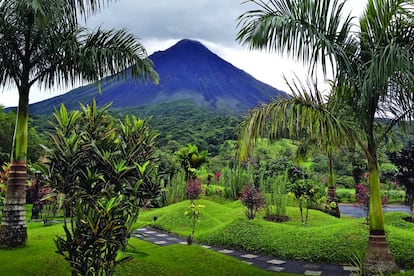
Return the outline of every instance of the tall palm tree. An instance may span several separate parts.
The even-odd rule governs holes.
[[[306,85],[295,81],[292,85],[288,83],[293,96],[288,99],[279,99],[269,104],[266,104],[252,110],[249,115],[241,124],[239,130],[239,159],[246,160],[251,151],[256,139],[259,137],[269,136],[270,141],[288,136],[291,138],[302,140],[302,144],[298,147],[297,155],[300,156],[306,154],[302,151],[309,151],[311,147],[318,149],[326,153],[328,157],[328,202],[336,202],[336,198],[333,165],[333,153],[340,147],[348,143],[352,142],[352,139],[346,139],[354,136],[351,124],[340,117],[341,111],[333,99],[328,97],[324,97],[318,89],[316,83]],[[330,213],[338,217],[340,216],[339,210],[336,206]]]
[[[384,229],[384,218],[381,203],[380,186],[377,155],[377,149],[394,125],[413,118],[413,97],[414,65],[413,61],[414,19],[413,0],[368,0],[367,6],[357,24],[353,24],[353,18],[343,12],[344,2],[325,0],[249,0],[260,7],[255,10],[247,11],[238,18],[240,29],[237,38],[240,42],[248,45],[252,48],[265,49],[289,55],[309,64],[309,73],[314,74],[319,65],[326,74],[330,68],[333,73],[333,92],[339,105],[348,112],[349,117],[360,131],[362,138],[354,137],[365,153],[368,163],[370,198],[369,214],[370,234],[368,247],[364,262],[364,273],[377,273],[381,269],[385,274],[398,270],[387,244]],[[374,130],[378,124],[377,116],[391,118],[378,135],[374,135]]]
[[[152,63],[148,58],[144,47],[137,41],[133,35],[123,30],[100,30],[90,31],[82,27],[79,21],[100,9],[105,1],[81,0],[1,0],[0,8],[0,85],[17,87],[19,98],[13,149],[11,157],[11,165],[7,188],[6,201],[0,231],[0,247],[17,247],[24,246],[27,238],[27,234],[25,218],[25,193],[29,95],[31,87],[36,84],[42,87],[51,87],[55,85],[62,85],[76,84],[83,81],[98,81],[107,75],[121,73],[119,76],[130,72],[136,78],[151,79],[156,82],[158,78],[152,67]]]

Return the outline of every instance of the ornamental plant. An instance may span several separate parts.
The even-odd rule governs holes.
[[[309,208],[313,205],[320,203],[320,202],[323,197],[323,192],[320,186],[317,185],[314,180],[308,179],[300,179],[290,182],[287,186],[287,190],[289,193],[289,195],[297,200],[300,211],[302,225],[308,225],[308,220]],[[303,207],[306,207],[306,213],[304,219],[303,211]]]
[[[280,175],[282,176],[277,176],[274,180],[273,184],[272,184],[270,193],[266,193],[265,208],[265,214],[266,214],[265,218],[268,220],[280,222],[287,221],[288,219],[287,212],[288,196],[286,192],[286,176]]]
[[[369,191],[368,187],[367,187],[361,183],[360,183],[355,186],[355,196],[357,201],[357,205],[364,211],[365,218],[367,223],[368,223],[369,215]]]
[[[259,189],[253,186],[249,185],[244,185],[241,194],[240,199],[244,206],[246,206],[246,215],[249,220],[251,220],[255,218],[257,211],[265,205],[265,199],[263,195],[259,190]]]
[[[157,135],[147,127],[147,121],[131,116],[127,116],[122,120],[115,120],[108,112],[109,104],[97,109],[96,100],[90,106],[81,105],[81,110],[68,112],[63,104],[54,114],[55,118],[53,125],[55,131],[49,133],[52,148],[48,149],[48,178],[52,187],[59,193],[65,194],[64,206],[69,219],[65,218],[63,227],[65,231],[65,236],[56,237],[57,253],[63,255],[70,265],[72,270],[72,275],[112,275],[116,266],[121,261],[117,258],[125,248],[129,238],[132,224],[136,221],[140,207],[156,206],[161,194],[161,186],[155,182],[156,168],[153,155],[155,148],[155,139]]]
[[[191,233],[188,237],[187,240],[187,244],[190,245],[192,244],[194,237],[195,232],[196,222],[200,221],[200,218],[202,214],[201,211],[205,206],[203,205],[197,204],[193,201],[192,201],[190,206],[189,206],[187,211],[184,214],[190,218],[191,220],[191,229],[192,229]]]
[[[76,201],[72,211],[73,216],[69,224],[65,223],[63,227],[65,232],[65,237],[58,237],[54,240],[57,247],[56,252],[64,257],[70,263],[72,271],[72,275],[110,275],[114,274],[115,266],[132,258],[131,256],[124,257],[120,258],[119,251],[125,249],[127,244],[131,226],[137,219],[138,215],[138,206],[134,204],[123,195],[119,195],[110,199],[102,198],[97,199],[90,196],[84,196]]]
[[[187,182],[186,189],[187,198],[188,198],[192,201],[193,201],[198,198],[199,194],[201,194],[202,191],[201,182],[200,180],[196,178],[192,178]]]

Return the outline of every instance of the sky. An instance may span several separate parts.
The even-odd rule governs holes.
[[[93,29],[99,26],[104,29],[119,29],[124,28],[135,35],[147,51],[149,55],[156,51],[164,50],[172,46],[179,40],[185,38],[197,40],[222,58],[250,74],[257,79],[266,83],[278,89],[290,92],[283,76],[290,80],[296,75],[301,78],[306,78],[306,66],[296,62],[285,56],[281,56],[275,53],[254,50],[249,50],[247,46],[241,45],[235,40],[238,30],[236,18],[243,13],[257,7],[250,3],[243,3],[245,0],[157,0],[153,1],[137,0],[118,0],[108,4],[100,11],[88,19],[86,23],[87,27]],[[75,87],[53,88],[49,90],[40,90],[36,85],[31,89],[29,101],[33,103],[68,92]],[[7,106],[16,106],[18,102],[18,94],[16,89],[12,87],[0,88],[0,105]],[[347,9],[358,17],[362,12],[367,0],[348,0],[346,4]],[[324,88],[324,82],[322,74],[318,80]]]

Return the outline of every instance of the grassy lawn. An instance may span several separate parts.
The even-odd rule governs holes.
[[[354,255],[365,250],[367,245],[368,228],[363,219],[344,218],[338,219],[314,210],[309,211],[309,226],[303,226],[300,221],[299,210],[293,207],[288,208],[289,221],[284,223],[276,223],[265,221],[261,212],[253,221],[245,220],[244,207],[238,202],[223,201],[217,202],[205,199],[195,201],[205,206],[201,220],[196,224],[195,239],[200,242],[217,246],[244,250],[287,258],[340,264],[349,263]],[[162,247],[136,239],[131,239],[128,252],[134,256],[133,260],[124,264],[117,269],[116,275],[263,275],[268,273],[251,266],[231,257],[197,246],[177,245]],[[29,238],[26,248],[11,250],[0,250],[0,275],[70,275],[70,269],[63,257],[55,253],[54,236],[63,234],[62,225],[44,226],[39,222],[28,222]],[[390,247],[399,265],[410,269],[414,269],[414,225],[401,219],[406,213],[386,213],[386,230]],[[188,200],[164,208],[142,211],[138,221],[133,227],[151,226],[160,228],[186,237],[191,231],[189,219],[184,214],[190,203]],[[153,216],[159,218],[154,222]]]
[[[309,210],[309,226],[301,225],[299,209],[295,207],[288,207],[289,222],[277,223],[267,221],[262,218],[264,214],[260,212],[253,221],[246,220],[244,213],[244,209],[240,202],[220,203],[202,199],[195,202],[205,206],[201,220],[196,224],[195,239],[200,242],[221,247],[243,250],[291,259],[297,259],[316,262],[333,263],[339,264],[350,263],[354,255],[359,255],[367,248],[368,234],[368,228],[364,218],[358,219],[346,217],[339,219],[329,216],[322,212],[314,210]],[[414,225],[401,219],[407,213],[385,213],[386,231],[390,248],[399,266],[414,269]],[[191,231],[189,219],[184,214],[190,203],[188,200],[161,209],[142,212],[136,227],[150,225],[186,237]],[[154,215],[158,218],[154,223],[153,219]]]
[[[162,247],[143,241],[136,239],[131,239],[130,242],[129,254],[135,256],[133,260],[124,264],[117,269],[117,275],[212,275],[213,271],[215,275],[264,275],[268,273],[259,269],[246,264],[229,256],[223,255],[207,249],[198,246],[176,245],[166,247]],[[53,241],[54,236],[63,234],[63,230],[61,225],[57,225],[45,227],[40,223],[29,223],[29,240],[27,246],[21,249],[7,250],[0,250],[0,257],[1,261],[0,270],[0,275],[70,275],[70,269],[68,263],[64,261],[63,257],[55,253],[55,247]],[[293,275],[291,274],[281,274],[284,275]]]

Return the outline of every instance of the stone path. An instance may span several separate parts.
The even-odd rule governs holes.
[[[258,255],[245,252],[219,248],[205,245],[197,244],[201,246],[218,252],[227,255],[237,258],[247,263],[268,271],[293,273],[307,275],[338,276],[346,276],[353,275],[352,271],[356,276],[358,271],[357,267],[337,265],[313,263],[298,261],[294,261],[268,256]],[[187,242],[184,238],[147,228],[141,228],[133,231],[133,237],[143,240],[149,241],[160,246],[165,246],[173,244],[187,244]]]

